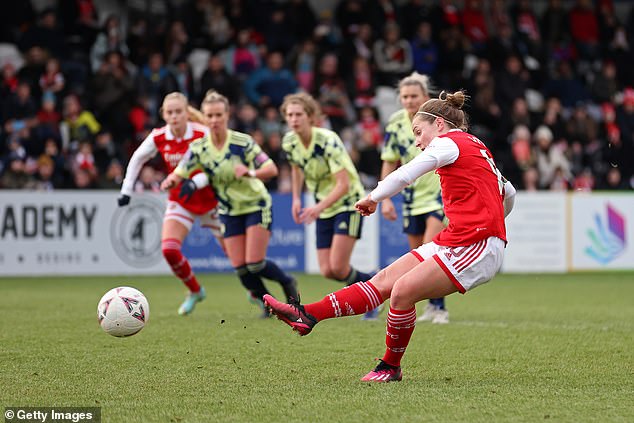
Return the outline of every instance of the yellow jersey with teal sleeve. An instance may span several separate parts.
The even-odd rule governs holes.
[[[320,214],[320,218],[329,218],[339,213],[347,211],[354,211],[354,204],[364,196],[364,190],[355,167],[340,137],[333,131],[323,128],[313,127],[311,141],[306,149],[299,136],[293,131],[286,133],[282,142],[282,147],[290,164],[298,166],[303,172],[306,185],[309,191],[314,194],[317,203],[328,195],[334,188],[336,184],[335,174],[343,169],[347,172],[349,180],[349,190],[333,204]]]
[[[234,168],[236,164],[242,163],[250,169],[256,169],[273,162],[262,150],[249,135],[235,131],[229,130],[226,141],[220,149],[216,148],[209,135],[194,141],[190,145],[188,151],[177,167],[174,172],[181,177],[187,177],[195,170],[201,170],[206,173],[219,201],[219,212],[226,215],[237,216],[255,212],[271,206],[272,202],[270,194],[262,181],[256,178],[245,176],[236,179]]]
[[[385,140],[381,156],[382,161],[399,162],[403,165],[415,158],[422,150],[416,147],[410,119],[407,111],[402,109],[391,116],[385,130]],[[419,178],[412,184],[402,191],[403,199],[403,216],[416,216],[443,208],[441,194],[439,176],[434,172],[429,172]]]

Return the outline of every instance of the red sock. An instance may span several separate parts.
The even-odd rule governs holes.
[[[200,291],[200,286],[196,278],[188,261],[181,251],[181,242],[175,239],[166,239],[162,241],[162,252],[167,262],[176,276],[181,279],[191,292],[195,293]]]
[[[416,321],[416,309],[414,308],[407,310],[396,310],[390,307],[387,319],[386,338],[386,351],[382,360],[386,363],[395,366],[400,366],[400,362],[414,330]]]
[[[348,286],[328,295],[318,302],[305,305],[305,310],[319,321],[330,318],[362,314],[379,306],[383,301],[380,292],[369,282],[359,282]]]

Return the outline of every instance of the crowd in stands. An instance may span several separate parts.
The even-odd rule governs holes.
[[[280,166],[280,175],[268,188],[284,192],[290,190],[289,173],[280,145],[285,128],[278,109],[285,95],[304,89],[321,102],[325,125],[340,133],[367,186],[374,186],[379,175],[384,123],[399,106],[395,88],[399,80],[414,71],[429,75],[438,91],[465,88],[470,96],[467,110],[472,132],[483,139],[495,155],[500,170],[521,190],[632,190],[634,182],[634,4],[609,0],[541,0],[478,0],[448,1],[340,0],[330,9],[317,10],[307,0],[136,0],[122,3],[93,0],[22,0],[5,4],[0,19],[0,188],[49,190],[54,189],[119,189],[129,156],[152,128],[160,126],[159,105],[168,92],[181,91],[197,106],[208,89],[218,90],[233,103],[231,127],[250,134]],[[155,192],[164,174],[158,159],[144,168],[135,189]],[[117,8],[106,15],[103,3]]]

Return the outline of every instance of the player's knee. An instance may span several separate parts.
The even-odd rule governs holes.
[[[336,280],[343,281],[347,278],[350,270],[348,266],[346,265],[340,265],[336,264],[331,267],[330,268],[331,278]]]
[[[248,272],[255,275],[259,275],[265,267],[266,265],[265,259],[261,261],[252,263],[247,263],[246,266],[248,270]]]
[[[161,247],[163,256],[169,264],[177,264],[181,261],[183,257],[181,249],[182,247],[182,243],[175,239],[166,239],[162,241]]]
[[[401,310],[406,310],[411,308],[415,306],[415,303],[411,294],[405,289],[400,289],[397,283],[394,287],[391,292],[390,301],[390,307]]]
[[[182,254],[180,249],[168,248],[163,248],[162,251],[163,256],[168,263],[171,264],[176,264],[181,260]]]

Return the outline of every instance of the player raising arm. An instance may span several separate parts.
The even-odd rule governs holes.
[[[209,228],[224,249],[216,207],[217,201],[211,186],[201,190],[187,203],[178,197],[180,187],[176,186],[170,190],[162,228],[162,251],[165,259],[176,276],[182,280],[189,290],[189,294],[177,311],[181,316],[192,312],[197,302],[202,301],[206,295],[204,288],[200,286],[187,259],[181,252],[183,241],[191,229],[195,219],[200,219],[201,226]],[[161,109],[162,117],[167,124],[163,127],[154,129],[135,151],[129,162],[117,204],[121,207],[129,205],[135,182],[144,164],[160,152],[168,172],[172,172],[182,158],[191,142],[204,136],[208,130],[203,124],[188,121],[188,119],[201,119],[199,112],[190,106],[182,93],[173,92],[165,96]]]
[[[209,91],[202,102],[201,109],[210,131],[208,135],[192,143],[188,152],[176,169],[161,184],[161,189],[172,189],[182,183],[181,196],[186,199],[204,189],[210,181],[220,202],[219,211],[227,254],[241,282],[253,298],[263,307],[262,297],[268,293],[261,278],[271,279],[281,284],[288,302],[299,302],[295,280],[284,272],[272,261],[266,259],[272,221],[271,197],[262,181],[277,176],[277,167],[249,135],[228,129],[229,105],[227,98],[214,91]],[[270,316],[265,309],[265,316]]]
[[[500,174],[487,147],[476,137],[466,132],[466,116],[462,109],[466,95],[460,91],[452,94],[441,93],[439,98],[425,102],[414,117],[412,124],[417,147],[425,150],[414,159],[390,174],[366,197],[355,205],[362,216],[375,212],[379,202],[394,195],[422,175],[435,170],[439,173],[444,207],[449,223],[433,240],[402,256],[367,282],[361,282],[328,295],[322,301],[306,305],[287,305],[265,295],[265,302],[279,318],[303,335],[309,334],[318,322],[325,319],[360,314],[390,298],[390,307],[387,318],[386,352],[377,367],[360,380],[371,382],[401,381],[402,377],[400,364],[416,324],[416,303],[425,299],[442,297],[457,292],[464,293],[492,279],[501,266],[506,242],[505,216],[512,208],[515,189]]]

